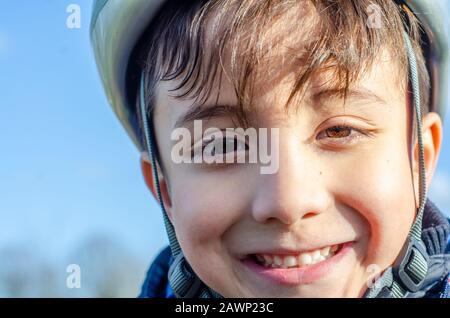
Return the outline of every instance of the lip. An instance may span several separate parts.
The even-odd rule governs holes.
[[[347,255],[354,243],[353,241],[351,242],[342,243],[342,246],[338,253],[323,261],[312,265],[298,268],[272,268],[264,267],[248,257],[240,260],[244,267],[252,273],[276,284],[285,285],[291,285],[308,284],[313,282],[326,275]],[[285,254],[293,254],[292,250],[291,252]]]

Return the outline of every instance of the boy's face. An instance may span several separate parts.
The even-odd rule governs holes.
[[[170,97],[170,89],[175,87],[175,82],[160,82],[154,118],[157,141],[165,171],[162,186],[166,207],[187,260],[199,277],[209,286],[226,297],[360,297],[371,281],[367,278],[377,270],[383,270],[392,264],[402,247],[414,218],[416,208],[410,164],[410,120],[405,89],[393,79],[394,63],[385,57],[351,87],[345,103],[317,81],[310,86],[297,111],[286,112],[283,106],[293,80],[289,76],[277,84],[260,86],[255,102],[257,110],[248,115],[256,128],[279,128],[279,170],[272,174],[261,174],[259,164],[175,164],[171,158],[171,151],[175,141],[171,141],[171,134],[177,121],[189,110],[192,100],[180,100]],[[203,130],[213,126],[222,129],[236,127],[231,115],[218,111],[202,121]],[[236,105],[237,101],[230,83],[222,83],[218,105]],[[193,130],[193,122],[187,122],[183,126]],[[214,102],[216,94],[212,94],[206,105]]]
[[[254,109],[246,114],[250,127],[267,129],[269,133],[267,146],[278,169],[269,174],[262,174],[261,163],[174,163],[172,150],[179,140],[172,140],[171,135],[178,126],[188,128],[194,138],[187,144],[194,149],[201,149],[202,143],[234,145],[234,140],[223,140],[218,137],[211,143],[211,135],[196,136],[193,120],[202,120],[202,129],[215,128],[222,129],[239,127],[237,116],[238,102],[234,88],[225,75],[219,88],[216,84],[202,109],[209,111],[194,112],[193,99],[175,99],[173,90],[181,83],[177,80],[159,82],[157,89],[153,120],[163,173],[159,172],[163,201],[187,261],[204,283],[225,297],[360,297],[373,281],[372,276],[393,264],[405,241],[415,216],[418,193],[418,180],[416,158],[412,154],[410,102],[403,79],[407,77],[385,50],[376,62],[351,86],[345,101],[331,88],[329,74],[312,77],[304,96],[291,104],[288,112],[284,106],[295,82],[295,69],[277,61],[262,69],[279,71],[284,76],[260,76],[255,83]],[[424,122],[428,184],[431,179],[439,150],[441,137],[440,118],[431,112]],[[294,42],[311,41],[309,33],[301,34],[287,32]],[[147,157],[143,166],[147,181],[151,184],[151,175]],[[229,57],[222,61],[225,71],[230,74]],[[278,137],[273,143],[270,135],[273,129],[278,129]],[[209,43],[215,37],[208,32]],[[287,54],[280,54],[282,62]]]

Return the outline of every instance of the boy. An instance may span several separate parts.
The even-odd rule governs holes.
[[[143,297],[448,297],[450,262],[447,245],[450,229],[448,221],[425,196],[439,155],[442,135],[441,117],[446,101],[441,87],[445,87],[447,39],[430,21],[448,21],[440,1],[397,1],[255,0],[137,1],[102,0],[94,5],[92,37],[100,70],[111,104],[142,153],[142,170],[147,184],[161,205],[170,243],[152,264],[142,290]],[[427,19],[421,12],[435,14]],[[262,170],[269,161],[271,169]]]

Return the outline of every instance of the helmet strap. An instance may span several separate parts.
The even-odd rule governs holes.
[[[382,297],[404,298],[410,293],[419,291],[425,280],[428,270],[428,263],[429,257],[424,244],[421,238],[423,213],[426,201],[426,176],[423,141],[422,130],[422,122],[421,103],[418,71],[416,58],[410,38],[406,31],[403,31],[409,65],[409,79],[412,90],[413,100],[414,115],[416,119],[418,144],[419,148],[419,197],[420,203],[415,220],[411,228],[407,239],[402,249],[393,266],[384,272],[375,285],[367,290],[365,296],[369,298]]]
[[[148,114],[145,93],[145,77],[142,72],[139,93],[139,105],[143,126],[144,139],[146,144],[149,158],[151,162],[152,173],[158,200],[162,211],[165,226],[169,241],[173,259],[168,272],[168,279],[174,293],[179,298],[220,298],[220,295],[206,286],[197,276],[188,263],[184,256],[179,243],[173,226],[168,217],[162,198],[157,168],[156,151],[156,141],[153,132],[153,122],[151,118],[151,114]]]

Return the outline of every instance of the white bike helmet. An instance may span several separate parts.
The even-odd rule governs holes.
[[[130,64],[130,57],[133,50],[139,41],[142,35],[165,0],[95,0],[94,4],[91,25],[91,39],[99,71],[104,87],[109,102],[120,121],[138,148],[142,151],[143,147],[139,138],[139,126],[136,121],[135,106],[130,104],[130,97],[137,92],[127,92],[130,87],[138,87],[138,82],[134,86],[127,82],[127,70]],[[429,48],[426,48],[426,56],[432,85],[430,109],[438,113],[443,117],[448,103],[448,56],[450,21],[447,5],[448,0],[412,0],[405,2],[411,10],[418,17],[425,29],[428,36]]]
[[[219,297],[221,296],[202,283],[194,273],[185,259],[179,245],[172,225],[168,219],[162,201],[157,177],[152,134],[144,109],[145,101],[142,86],[144,82],[134,79],[135,83],[130,82],[129,71],[132,64],[132,53],[157,12],[167,0],[95,0],[91,24],[91,38],[99,71],[109,102],[120,121],[140,151],[145,148],[139,137],[141,129],[138,120],[135,95],[141,86],[139,100],[145,140],[150,155],[158,195],[174,259],[169,272],[169,282],[177,297]],[[406,47],[410,68],[410,79],[414,97],[414,107],[418,124],[418,134],[420,169],[420,183],[421,200],[419,209],[407,241],[394,266],[385,271],[374,288],[368,290],[365,297],[403,297],[409,292],[418,291],[428,271],[428,257],[420,235],[423,211],[426,199],[423,148],[421,132],[420,100],[416,59],[409,38],[405,36]],[[426,33],[424,51],[431,82],[430,109],[444,117],[448,101],[448,61],[450,18],[448,11],[447,0],[392,0],[407,7],[420,21]]]

